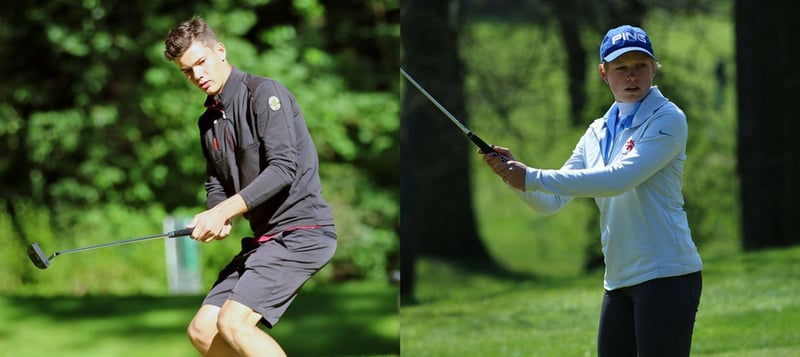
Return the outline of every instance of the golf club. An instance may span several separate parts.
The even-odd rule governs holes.
[[[176,237],[187,236],[191,234],[193,230],[192,228],[183,229],[160,234],[141,237],[106,243],[84,247],[65,250],[61,251],[57,251],[48,257],[37,243],[32,243],[28,246],[27,251],[28,255],[35,266],[41,269],[46,269],[54,258],[60,255],[90,250],[107,247],[126,244],[165,237],[172,238]]]
[[[443,113],[474,143],[480,148],[482,153],[486,154],[496,152],[493,148],[472,132],[454,116],[430,94],[404,69],[400,66],[400,70],[403,76],[413,85],[431,102]]]

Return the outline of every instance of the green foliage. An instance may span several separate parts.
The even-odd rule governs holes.
[[[160,222],[167,214],[193,215],[204,208],[204,167],[196,124],[204,98],[163,55],[163,37],[172,26],[197,14],[207,19],[229,51],[229,58],[236,67],[282,81],[298,98],[319,151],[321,164],[337,168],[323,171],[323,186],[339,220],[341,253],[322,276],[335,277],[341,265],[349,277],[383,278],[398,248],[396,234],[397,210],[385,208],[398,192],[397,161],[398,104],[396,98],[397,77],[385,67],[396,68],[399,37],[398,2],[378,12],[374,4],[348,3],[324,4],[314,0],[275,2],[266,0],[198,2],[173,11],[176,6],[168,0],[137,3],[68,2],[50,1],[17,4],[12,12],[0,12],[0,54],[11,60],[0,63],[7,85],[0,89],[0,116],[0,149],[17,154],[0,157],[2,173],[1,197],[6,209],[0,216],[10,228],[0,235],[0,243],[12,242],[23,247],[32,240],[54,249],[90,242],[97,243],[138,234],[130,229],[132,221],[149,233],[161,231]],[[64,265],[93,260],[115,272],[114,279],[138,284],[135,288],[90,281],[80,287],[60,286],[54,290],[71,293],[152,290],[156,283],[162,288],[163,270],[137,270],[124,264],[143,262],[147,256],[162,256],[160,244],[151,251],[143,246],[126,250],[126,261],[119,263],[102,261],[110,252],[56,262]],[[236,238],[203,247],[204,278],[213,280],[213,274],[239,246]],[[29,263],[12,259],[20,276],[8,276],[14,287],[57,286],[59,273],[49,273],[47,279],[31,273]],[[366,41],[343,43],[335,35],[347,31],[357,31]],[[342,177],[354,180],[361,188],[335,193]],[[78,274],[91,265],[62,266],[62,273]],[[350,72],[348,63],[356,57],[366,68],[360,73]],[[237,237],[250,235],[244,220],[235,225]],[[389,85],[364,86],[361,76]],[[83,237],[87,240],[49,240],[48,236]],[[138,273],[156,277],[152,281]]]
[[[737,127],[735,82],[732,74],[735,68],[733,31],[732,22],[717,20],[711,20],[706,16],[686,16],[681,19],[680,31],[673,30],[678,25],[662,13],[653,14],[651,24],[660,35],[654,34],[653,43],[663,43],[658,57],[663,66],[656,80],[664,92],[684,109],[689,125],[689,138],[684,179],[684,193],[687,212],[695,241],[713,254],[729,254],[738,249],[740,234],[739,188],[736,167],[736,133]],[[716,73],[717,65],[722,65],[728,81],[721,82]]]
[[[163,243],[147,242],[121,247],[107,247],[102,254],[83,253],[55,257],[50,268],[42,271],[32,265],[26,253],[26,247],[29,242],[37,242],[46,254],[67,249],[104,243],[139,236],[150,235],[162,231],[157,217],[164,217],[164,212],[158,209],[136,210],[126,207],[109,205],[100,209],[83,209],[80,216],[59,215],[54,219],[49,210],[31,201],[16,201],[15,206],[21,232],[14,227],[7,210],[0,210],[0,227],[6,233],[0,236],[0,242],[4,247],[0,254],[4,262],[4,269],[10,273],[5,276],[6,281],[1,285],[0,293],[21,292],[47,295],[58,294],[115,293],[158,293],[166,291]]]
[[[323,190],[339,210],[334,211],[334,216],[337,223],[338,247],[332,263],[337,266],[332,277],[337,279],[358,278],[367,278],[379,280],[386,280],[388,269],[400,269],[392,258],[399,249],[399,240],[396,235],[393,225],[385,226],[379,223],[398,217],[397,195],[366,189],[371,185],[349,165],[323,166],[326,176],[337,177]],[[351,204],[361,208],[352,210]],[[375,252],[383,252],[391,254],[379,254]]]

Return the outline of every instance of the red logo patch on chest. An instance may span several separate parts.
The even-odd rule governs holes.
[[[630,151],[634,149],[635,144],[634,140],[631,138],[626,142],[624,147],[626,151]]]

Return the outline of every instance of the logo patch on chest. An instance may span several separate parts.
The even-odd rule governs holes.
[[[635,143],[633,139],[631,138],[629,138],[625,144],[624,149],[629,152],[630,151],[634,149]]]
[[[268,99],[268,103],[271,109],[271,110],[276,111],[280,110],[281,106],[280,100],[276,96],[272,96]]]

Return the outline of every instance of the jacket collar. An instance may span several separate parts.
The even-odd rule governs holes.
[[[222,108],[229,108],[234,98],[238,97],[238,92],[242,90],[243,86],[239,85],[244,81],[245,73],[233,66],[231,72],[223,88],[217,96],[207,96],[205,103],[206,108],[214,104],[216,99],[217,102],[222,104]]]
[[[643,101],[632,122],[632,127],[636,127],[642,124],[647,118],[652,116],[657,110],[669,101],[666,97],[663,96],[657,86],[652,86],[648,94]]]
[[[651,86],[647,96],[643,99],[641,104],[635,114],[630,127],[638,127],[659,108],[669,100],[662,95],[657,86]],[[613,104],[603,116],[604,122],[608,121],[609,116],[612,112],[616,104]]]

